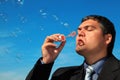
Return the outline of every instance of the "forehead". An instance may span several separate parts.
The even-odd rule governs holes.
[[[97,20],[89,19],[81,23],[79,27],[91,26],[98,27],[102,26],[102,24],[100,24]]]

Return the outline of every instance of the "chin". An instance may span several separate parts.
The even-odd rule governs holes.
[[[82,56],[84,56],[85,50],[80,48],[76,48],[76,53]]]
[[[80,55],[82,55],[81,52],[81,50],[77,49],[76,48],[76,53]]]

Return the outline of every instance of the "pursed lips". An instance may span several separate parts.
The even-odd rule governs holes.
[[[83,46],[85,44],[84,40],[80,39],[79,40],[78,38],[77,43],[79,46]]]

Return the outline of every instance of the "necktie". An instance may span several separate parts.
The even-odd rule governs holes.
[[[93,72],[94,71],[92,66],[88,66],[86,69],[86,71],[85,80],[91,80],[91,76]]]

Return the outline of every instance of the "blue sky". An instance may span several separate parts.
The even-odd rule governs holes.
[[[52,34],[57,33],[65,34],[66,36],[73,31],[77,31],[76,30],[80,23],[82,17],[87,16],[85,15],[95,14],[102,15],[108,17],[114,24],[117,32],[115,45],[114,50],[113,52],[116,57],[120,59],[120,36],[119,38],[120,30],[120,9],[119,7],[120,1],[118,0],[70,0],[0,0],[0,79],[3,80],[24,80],[26,76],[31,69],[34,65],[38,58],[41,57],[41,45],[43,44],[45,37]],[[71,38],[67,38],[67,42],[64,48],[57,59],[52,70],[53,73],[58,67],[68,66],[79,65],[83,62],[83,57],[79,56],[75,51],[75,37]]]

